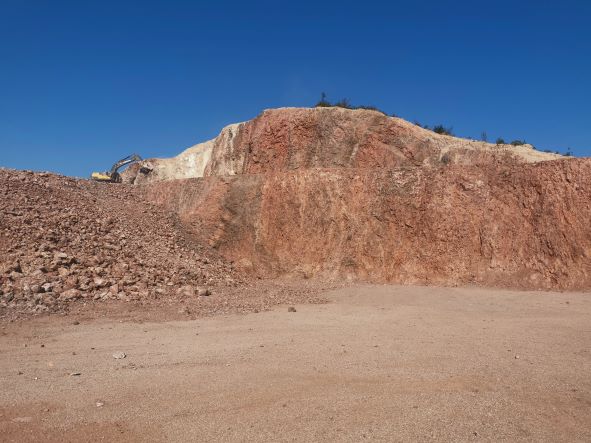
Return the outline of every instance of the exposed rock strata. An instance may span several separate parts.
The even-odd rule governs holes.
[[[322,169],[228,177],[213,177],[152,184],[143,188],[147,198],[179,214],[185,226],[197,236],[246,269],[263,276],[296,275],[310,277],[330,277],[408,283],[455,285],[475,283],[493,286],[545,289],[555,288],[580,289],[591,287],[591,160],[573,159],[535,164],[484,166],[454,166],[438,168]]]
[[[152,183],[142,188],[147,198],[179,214],[186,228],[244,269],[263,276],[291,275],[450,285],[475,283],[506,287],[582,289],[591,287],[590,160],[574,159],[538,152],[530,146],[500,146],[437,134],[396,118],[392,118],[373,111],[319,108],[270,110],[251,121],[225,128],[219,137],[172,160],[150,160],[154,174],[141,177],[131,170],[128,177],[137,183]],[[186,155],[202,155],[209,148],[207,165],[191,170],[184,166]],[[172,165],[183,171],[178,175],[161,172]],[[192,176],[192,180],[161,181]]]
[[[365,110],[350,110],[339,108],[284,108],[275,110],[267,110],[253,120],[225,127],[215,139],[191,147],[174,158],[166,159],[151,159],[141,164],[152,171],[148,175],[139,173],[140,165],[131,168],[123,175],[127,181],[137,183],[195,177],[252,174],[314,168],[388,168],[404,166],[436,166],[442,164],[478,164],[495,162],[535,162],[560,158],[558,155],[538,152],[529,145],[517,146],[492,144],[436,134],[399,118],[388,117],[378,112]]]

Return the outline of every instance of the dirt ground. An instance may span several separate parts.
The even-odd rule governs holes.
[[[113,317],[92,319],[79,314],[62,317],[54,316],[0,324],[0,441],[17,441],[399,441],[591,441],[591,297],[589,293],[516,292],[487,289],[359,285],[327,291],[328,304],[296,305],[297,312],[289,312],[285,305],[266,312],[220,316],[179,321],[131,321]],[[124,352],[127,358],[115,359],[113,353]]]

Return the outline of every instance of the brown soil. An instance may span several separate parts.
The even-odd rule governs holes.
[[[535,441],[566,442],[591,440],[591,333],[591,306],[589,294],[531,293],[494,290],[383,286],[353,286],[323,295],[333,302],[322,305],[295,305],[297,312],[288,312],[287,306],[263,313],[174,322],[91,320],[84,316],[48,317],[3,325],[0,329],[0,431],[4,442],[46,441],[352,441]],[[114,359],[112,353],[126,352],[126,359]]]

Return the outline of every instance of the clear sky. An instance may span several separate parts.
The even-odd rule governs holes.
[[[256,117],[264,108],[313,105],[324,90],[332,100],[348,97],[353,104],[371,104],[414,122],[452,126],[456,135],[476,137],[486,130],[489,139],[524,139],[540,149],[571,150],[576,156],[591,156],[591,0],[480,1],[476,0],[440,1],[254,1],[58,1],[0,0],[0,166],[51,171],[86,177],[92,170],[103,170],[133,151],[145,157],[174,155],[190,145],[214,137],[224,125]]]

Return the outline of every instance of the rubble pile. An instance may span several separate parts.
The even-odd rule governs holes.
[[[152,299],[162,297],[193,297],[206,296],[216,287],[233,287],[241,281],[230,264],[217,257],[214,252],[196,243],[183,229],[176,216],[142,200],[131,186],[97,183],[50,174],[0,169],[0,317],[8,311],[26,313],[58,312],[74,301],[131,300]]]

